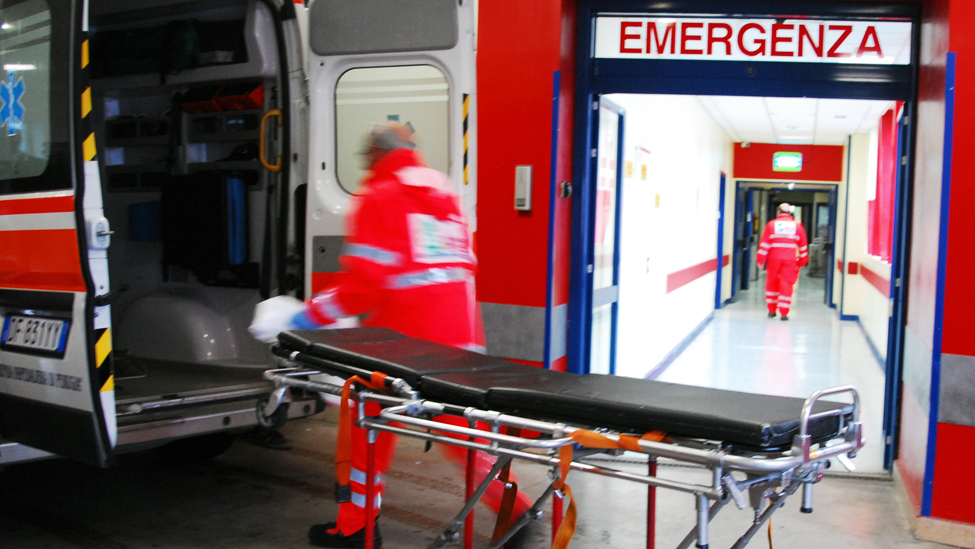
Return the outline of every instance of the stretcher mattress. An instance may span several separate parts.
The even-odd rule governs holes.
[[[765,450],[788,447],[799,432],[801,410],[805,399],[747,393],[598,374],[576,375],[529,366],[404,336],[391,330],[372,328],[358,328],[345,330],[299,330],[280,334],[280,345],[290,351],[299,351],[318,358],[402,378],[427,399],[462,406],[467,406],[588,427],[599,427],[628,432],[664,431],[673,436],[707,439],[746,448]],[[830,438],[840,431],[841,424],[838,415],[812,419],[808,433],[816,440]],[[853,405],[822,401],[813,408],[814,413],[840,409],[845,416],[852,413]]]

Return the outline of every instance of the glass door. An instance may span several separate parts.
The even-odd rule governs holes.
[[[615,374],[615,349],[619,287],[619,221],[622,166],[622,152],[624,112],[622,108],[602,97],[599,105],[597,126],[598,130],[595,163],[595,185],[592,239],[593,260],[590,266],[592,277],[592,293],[589,373]]]

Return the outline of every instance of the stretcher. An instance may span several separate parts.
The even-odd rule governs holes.
[[[504,480],[513,459],[549,465],[554,480],[524,515],[498,527],[488,548],[500,548],[517,530],[541,516],[542,505],[552,498],[554,546],[564,547],[574,526],[575,508],[565,476],[573,470],[645,484],[648,488],[647,548],[654,548],[654,508],[657,488],[681,491],[695,498],[695,524],[677,547],[709,548],[708,524],[729,501],[754,511],[753,523],[732,547],[743,547],[790,495],[802,488],[802,512],[812,512],[812,490],[833,457],[852,469],[850,461],[863,445],[857,390],[851,386],[823,389],[804,399],[746,393],[595,374],[575,375],[529,366],[408,337],[387,329],[358,328],[342,330],[299,330],[281,333],[273,350],[280,366],[263,374],[277,386],[270,400],[257,410],[267,423],[287,405],[292,387],[333,395],[342,395],[343,386],[315,380],[322,373],[345,378],[346,402],[355,403],[354,422],[371,433],[386,432],[469,449],[469,467],[477,450],[497,457],[494,468],[479,485],[473,486],[473,475],[467,471],[467,502],[434,543],[437,547],[459,539],[463,527],[465,548],[472,546],[473,530],[469,515],[495,476]],[[660,458],[708,468],[711,481],[705,484],[659,478],[655,472]],[[595,453],[621,454],[625,450],[648,455],[646,475],[583,461]],[[373,469],[370,445],[366,501],[372,501]],[[464,426],[430,420],[443,415],[462,417]],[[371,547],[373,512],[367,509],[367,548]],[[380,403],[380,413],[366,414],[367,402]],[[843,403],[823,399],[838,395]]]

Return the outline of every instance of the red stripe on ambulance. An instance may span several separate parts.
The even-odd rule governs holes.
[[[72,229],[3,231],[2,235],[4,243],[0,251],[0,288],[75,292],[86,292],[86,286],[80,267],[81,265],[77,232]]]
[[[0,215],[15,215],[45,213],[65,213],[74,211],[74,196],[59,196],[55,197],[47,197],[23,199],[0,200]]]

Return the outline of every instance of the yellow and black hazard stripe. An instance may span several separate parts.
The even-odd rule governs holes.
[[[83,157],[84,161],[90,161],[94,159],[97,153],[94,131],[92,130],[90,120],[88,117],[92,109],[91,87],[87,85],[87,78],[85,78],[86,84],[81,96],[80,112],[83,123],[83,135],[87,136],[83,142]],[[81,44],[80,67],[83,70],[87,69],[89,62],[89,40],[85,39]]]
[[[470,94],[463,94],[463,184],[466,185],[469,183],[469,176],[468,169],[469,163],[468,159],[469,129],[469,112]]]
[[[113,349],[112,344],[111,330],[107,328],[95,330],[95,355],[98,379],[98,385],[100,388],[100,392],[114,391],[114,378],[111,358]]]
[[[92,109],[92,93],[87,77],[87,70],[89,63],[89,40],[85,39],[81,44],[80,65],[84,86],[80,99],[79,111],[82,122],[82,135],[88,136],[84,139],[82,146],[83,160],[87,162],[93,160],[97,154],[96,142],[90,116]],[[112,337],[110,328],[96,329],[94,333],[95,349],[95,360],[97,375],[97,383],[100,392],[114,391],[114,379],[112,361]],[[93,183],[86,180],[86,184]]]

